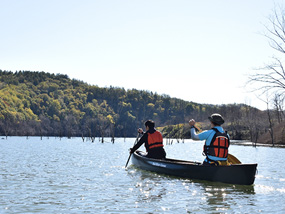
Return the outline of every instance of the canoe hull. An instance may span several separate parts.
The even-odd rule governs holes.
[[[141,169],[164,174],[176,176],[184,178],[204,180],[216,182],[220,182],[232,184],[248,185],[252,185],[254,183],[257,165],[258,164],[239,164],[227,166],[206,166],[196,162],[177,160],[173,159],[169,159],[161,160],[148,158],[142,155],[145,153],[137,151],[132,155],[132,163],[137,167]]]

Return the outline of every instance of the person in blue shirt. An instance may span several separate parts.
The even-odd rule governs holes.
[[[212,164],[216,165],[221,161],[227,161],[228,150],[229,144],[229,135],[224,130],[221,126],[224,122],[224,118],[219,114],[216,113],[207,118],[210,120],[211,125],[211,129],[209,130],[204,131],[198,134],[196,132],[195,121],[196,120],[192,119],[188,122],[191,127],[191,138],[194,140],[201,140],[199,141],[205,140],[204,151],[203,153],[207,156],[206,157],[203,163],[205,165],[212,165]]]

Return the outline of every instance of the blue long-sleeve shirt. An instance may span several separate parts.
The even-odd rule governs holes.
[[[194,140],[198,140],[203,141],[201,140],[206,140],[205,143],[206,146],[209,146],[212,140],[212,139],[216,132],[212,129],[204,131],[198,134],[196,133],[195,128],[191,128],[191,138]],[[208,154],[208,158],[215,161],[224,161],[228,159],[226,158],[222,158],[209,155]],[[213,127],[216,128],[219,132],[223,133],[225,132],[221,126],[217,126]],[[208,162],[207,157],[204,161]]]

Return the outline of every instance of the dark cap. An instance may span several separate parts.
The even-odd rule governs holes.
[[[209,120],[215,124],[220,125],[222,125],[224,123],[224,119],[223,118],[220,114],[215,113],[213,114],[209,117],[208,118]]]

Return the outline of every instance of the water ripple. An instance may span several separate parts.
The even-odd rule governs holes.
[[[283,156],[284,149],[256,148],[237,146],[232,146],[232,151],[244,162],[259,162],[258,173],[254,186],[242,186],[191,180],[161,175],[137,169],[130,164],[128,168],[124,168],[128,155],[128,148],[133,145],[134,139],[117,139],[116,144],[82,142],[81,138],[67,139],[56,139],[50,138],[42,141],[38,138],[28,138],[15,137],[0,141],[1,146],[0,157],[0,213],[126,213],[260,213],[285,213],[285,207],[283,202],[285,194],[285,182],[283,164],[272,160],[273,156],[279,158]],[[187,159],[202,161],[203,157],[201,156],[202,144],[188,141],[183,144],[176,144],[166,147],[169,157]]]

